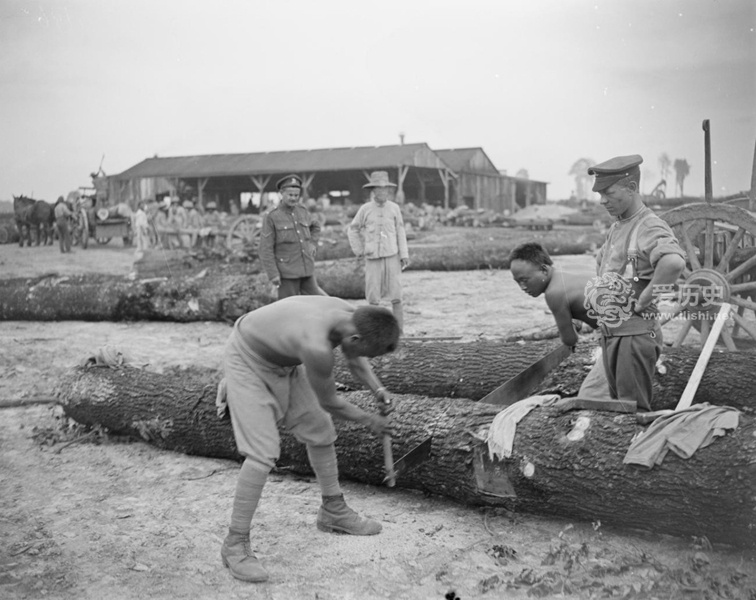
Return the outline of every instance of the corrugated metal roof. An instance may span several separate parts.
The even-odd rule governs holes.
[[[147,159],[115,176],[114,179],[126,179],[160,177],[168,178],[274,174],[279,173],[301,173],[322,171],[394,168],[400,165],[407,165],[432,168],[442,168],[447,165],[424,143],[397,145],[270,152],[239,154],[223,154],[177,157],[156,157]]]

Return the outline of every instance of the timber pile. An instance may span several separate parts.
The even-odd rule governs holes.
[[[469,505],[504,506],[526,512],[600,522],[604,524],[684,536],[706,536],[711,541],[750,547],[756,546],[756,476],[756,422],[752,416],[742,415],[738,429],[684,460],[670,453],[661,465],[651,470],[621,463],[632,438],[641,428],[633,415],[587,411],[558,414],[554,408],[536,408],[518,424],[511,458],[493,463],[489,462],[482,441],[499,407],[465,400],[408,395],[396,396],[394,451],[397,458],[432,434],[434,446],[429,461],[398,478],[397,485],[442,495]],[[237,458],[230,421],[218,419],[214,403],[218,373],[193,369],[156,374],[136,369],[75,368],[62,379],[57,395],[67,415],[82,424],[104,426],[113,432],[138,436],[162,448],[203,456]],[[343,476],[380,486],[383,476],[381,443],[355,424],[338,422],[337,451]],[[303,473],[310,472],[304,447],[284,431],[279,466]],[[345,398],[367,410],[376,409],[367,392],[350,392]]]
[[[265,305],[275,300],[272,287],[263,273],[249,271],[245,266],[243,270],[208,268],[198,272],[176,269],[162,277],[135,279],[103,275],[89,275],[60,277],[55,275],[35,278],[20,278],[3,280],[0,290],[0,320],[77,320],[90,321],[159,320],[183,322],[194,321],[232,321],[247,312]],[[348,299],[364,297],[364,264],[356,259],[318,262],[317,278],[320,285],[330,295]]]

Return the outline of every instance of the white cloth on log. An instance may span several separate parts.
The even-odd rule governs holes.
[[[507,458],[511,456],[517,424],[536,407],[552,405],[562,398],[557,394],[532,396],[516,402],[497,414],[493,419],[486,438],[490,460]]]
[[[715,437],[724,436],[727,431],[737,429],[739,422],[739,411],[735,408],[723,406],[713,406],[703,402],[658,418],[632,442],[623,460],[623,464],[638,464],[651,468],[662,463],[665,456],[670,450],[683,459],[690,458],[698,449],[703,448],[712,443]]]

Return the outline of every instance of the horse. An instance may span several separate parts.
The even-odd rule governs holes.
[[[19,232],[19,246],[23,248],[25,239],[30,247],[32,243],[31,229],[35,230],[35,245],[51,245],[53,241],[53,226],[55,219],[53,206],[43,200],[37,200],[22,195],[13,197],[13,203],[16,225]]]

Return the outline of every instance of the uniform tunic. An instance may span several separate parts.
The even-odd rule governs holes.
[[[615,222],[597,256],[597,273],[599,277],[618,273],[631,286],[633,296],[627,304],[617,304],[613,315],[601,314],[600,308],[598,318],[601,335],[602,356],[611,395],[616,398],[636,401],[639,408],[650,409],[653,378],[662,343],[662,334],[655,307],[650,307],[640,316],[633,311],[634,302],[652,279],[656,265],[663,256],[670,254],[685,255],[670,227],[647,207],[643,207],[637,214],[628,219]]]
[[[314,261],[321,225],[306,208],[298,205],[292,210],[286,209],[282,204],[264,216],[258,251],[264,269],[270,281],[277,277],[283,279],[300,279],[312,277],[314,273]]]

